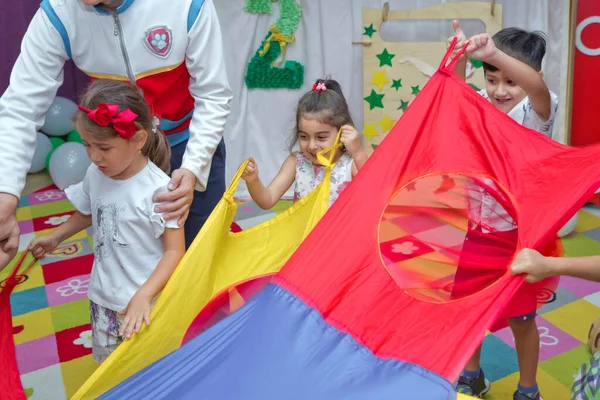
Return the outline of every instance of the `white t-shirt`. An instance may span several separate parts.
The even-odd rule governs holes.
[[[558,109],[558,97],[552,92],[550,92],[551,100],[551,113],[549,118],[546,122],[536,113],[532,106],[528,96],[527,96],[512,109],[507,115],[524,127],[537,131],[550,138],[552,138],[553,127]],[[483,89],[478,92],[484,98],[489,100],[487,90]]]
[[[153,196],[157,193],[165,192],[170,178],[149,160],[147,166],[134,176],[125,180],[115,180],[106,176],[92,163],[88,169],[82,183],[68,187],[65,191],[67,197],[79,212],[86,215],[92,215],[92,222],[94,242],[94,263],[88,288],[88,296],[94,303],[117,312],[125,308],[132,297],[153,272],[164,253],[161,237],[165,228],[178,228],[176,220],[164,221],[161,214],[154,212]]]
[[[476,222],[483,232],[498,231],[509,231],[517,228],[516,223],[498,201],[483,186],[487,185],[491,190],[498,190],[497,186],[490,178],[482,178],[483,185],[473,184],[467,185],[469,193],[469,212],[472,222]],[[552,139],[552,131],[558,108],[558,98],[554,93],[550,92],[551,98],[551,113],[549,119],[545,122],[533,109],[530,101],[528,95],[512,109],[507,115],[524,127],[537,131]],[[484,88],[478,92],[483,97],[489,100],[487,92]]]

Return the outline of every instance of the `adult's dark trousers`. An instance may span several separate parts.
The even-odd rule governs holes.
[[[226,149],[224,141],[221,140],[213,156],[212,163],[206,190],[202,192],[198,191],[194,191],[194,196],[188,217],[184,225],[186,248],[188,248],[191,244],[215,207],[221,199],[226,189],[225,182],[225,169]],[[188,142],[187,140],[171,148],[171,172],[181,167],[183,155]]]

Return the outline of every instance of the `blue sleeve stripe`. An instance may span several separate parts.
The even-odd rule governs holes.
[[[70,42],[68,34],[64,25],[52,7],[49,0],[43,0],[40,6],[45,13],[52,24],[60,35],[63,41],[67,55],[71,59],[71,49]]]
[[[163,118],[161,121],[160,126],[162,130],[170,130],[174,129],[178,127],[190,118],[192,117],[194,110],[193,108],[189,113],[188,113],[181,119],[177,121],[173,121],[166,119]]]
[[[205,0],[192,0],[191,3],[188,15],[187,24],[187,32],[189,32],[193,26],[198,17],[199,14],[202,8],[204,1]]]

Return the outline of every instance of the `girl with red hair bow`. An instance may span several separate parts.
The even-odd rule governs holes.
[[[162,214],[155,212],[154,195],[168,191],[170,160],[170,147],[140,92],[121,82],[108,80],[97,80],[89,86],[75,116],[75,123],[92,162],[82,182],[66,189],[65,194],[77,210],[66,222],[47,235],[35,238],[28,247],[37,259],[56,249],[59,244],[78,232],[92,226],[94,233],[94,263],[88,286],[91,314],[93,358],[101,363],[124,340],[139,332],[143,323],[150,325],[149,315],[156,296],[160,293],[185,252],[184,230],[177,225],[177,220],[165,220]]]

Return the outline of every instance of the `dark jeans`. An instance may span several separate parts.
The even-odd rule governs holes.
[[[225,166],[226,150],[224,141],[221,140],[213,156],[211,168],[207,184],[207,188],[205,192],[195,191],[189,214],[184,226],[185,233],[186,249],[190,246],[211,213],[224,194],[226,188],[225,183]],[[180,168],[187,143],[187,140],[171,148],[172,153],[171,158],[171,171]]]

